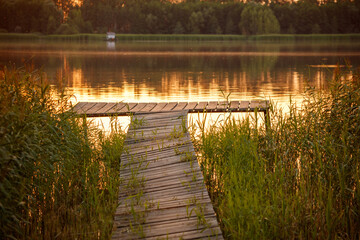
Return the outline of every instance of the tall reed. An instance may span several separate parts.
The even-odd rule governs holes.
[[[28,66],[18,69],[13,66],[3,67],[0,71],[0,215],[0,239],[108,239],[111,233],[112,227],[113,214],[117,204],[117,195],[119,183],[119,159],[123,144],[123,133],[115,126],[110,136],[105,137],[102,132],[88,125],[86,119],[79,119],[70,111],[66,111],[70,108],[69,98],[63,95],[59,97],[47,84],[43,73]]]
[[[256,118],[247,117],[246,120],[240,121],[229,118],[222,124],[212,126],[210,131],[206,131],[203,121],[197,124],[201,130],[199,135],[194,137],[206,183],[225,236],[228,239],[359,239],[360,235],[360,79],[359,72],[351,72],[351,80],[344,77],[350,72],[342,73],[338,68],[328,90],[309,88],[304,97],[304,103],[300,108],[291,103],[290,112],[284,113],[272,106],[271,111],[271,127],[257,127]]]

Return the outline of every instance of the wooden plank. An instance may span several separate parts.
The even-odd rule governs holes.
[[[160,204],[154,201],[151,201],[152,204],[148,207],[146,217],[146,224],[159,224],[164,222],[164,220],[169,221],[173,221],[178,219],[181,220],[185,220],[191,218],[196,218],[195,210],[197,210],[197,206],[193,204],[189,204],[188,206],[180,206],[172,208],[160,208]],[[116,214],[114,218],[116,222],[116,227],[123,227],[127,225],[129,220],[135,219],[132,215],[124,214]],[[213,209],[211,204],[205,202],[202,209],[205,216],[210,217],[214,215]]]
[[[183,144],[185,145],[178,145],[180,146],[175,145],[170,147],[166,146],[163,148],[159,149],[156,147],[154,148],[152,147],[145,149],[138,148],[130,149],[126,146],[126,153],[124,153],[121,157],[125,164],[129,159],[134,159],[129,157],[129,155],[132,157],[137,157],[138,155],[140,156],[146,154],[147,159],[152,159],[152,156],[155,155],[159,158],[164,156],[165,154],[165,157],[169,157],[175,155],[179,155],[178,152],[180,153],[184,153],[188,152],[193,151],[193,146],[188,144]]]
[[[178,125],[170,125],[158,127],[154,125],[153,127],[149,128],[143,128],[133,129],[129,129],[128,133],[130,136],[135,133],[151,133],[154,135],[156,135],[158,133],[164,133],[164,132],[169,134],[174,131],[181,132],[183,131],[183,127],[180,125],[181,123],[180,121]]]
[[[157,136],[155,137],[149,137],[150,140],[146,141],[137,141],[138,139],[142,140],[142,137],[138,136],[137,138],[131,138],[130,140],[129,136],[125,141],[126,146],[124,146],[124,152],[121,157],[124,158],[124,162],[128,158],[131,157],[137,156],[137,153],[144,154],[145,151],[147,155],[147,157],[151,157],[152,154],[155,154],[160,157],[163,154],[168,154],[175,150],[176,149],[179,151],[184,151],[188,150],[192,152],[193,148],[192,144],[188,144],[188,138],[184,139],[186,140],[179,141],[179,144],[171,144],[163,146],[163,145],[159,143],[161,150],[159,150],[156,148],[152,148],[149,146],[149,142],[152,142],[158,139],[163,142],[173,140],[174,138],[170,139],[168,138],[163,140]],[[141,145],[139,146],[141,147],[136,147],[137,144]],[[124,156],[128,157],[126,158]]]
[[[147,214],[146,219],[146,223],[158,223],[162,221],[164,220],[162,219],[174,220],[180,218],[180,219],[184,219],[190,217],[194,217],[196,208],[196,206],[192,205],[187,208],[182,206],[181,207],[166,209],[162,209],[158,211],[152,211],[150,210]],[[115,215],[114,221],[115,219],[116,223],[116,227],[127,225],[129,220],[134,218],[133,217],[133,216]],[[213,213],[212,205],[210,204],[205,204],[204,209],[204,215],[212,215]],[[155,204],[156,206],[156,202],[154,202]]]
[[[167,104],[168,103],[157,103],[157,105],[149,112],[158,112],[162,110]]]
[[[251,101],[250,105],[249,109],[250,107],[250,111],[255,111],[255,109],[258,109],[260,111],[266,110],[268,106],[267,103],[267,101],[263,101],[257,100],[255,101]]]
[[[197,106],[197,102],[189,102],[185,108],[184,109],[184,110],[188,110],[191,111]]]
[[[143,233],[146,239],[151,237],[155,237],[159,240],[159,236],[166,236],[170,234],[176,234],[190,232],[196,232],[197,230],[197,235],[199,239],[207,239],[209,236],[205,234],[210,234],[210,236],[214,236],[213,232],[209,233],[203,233],[207,228],[213,228],[217,227],[217,223],[216,218],[210,217],[204,217],[204,219],[207,223],[207,227],[199,226],[197,218],[191,219],[186,219],[174,221],[170,221],[164,222],[160,224],[142,224],[144,228]],[[116,232],[113,236],[113,240],[115,236],[117,239],[139,239],[140,237],[134,234],[129,236],[129,229],[125,228],[116,228]]]
[[[117,103],[107,103],[105,106],[99,109],[94,113],[96,114],[106,114],[107,111],[114,107]]]
[[[192,203],[191,202],[196,200],[196,203],[211,203],[211,199],[207,195],[200,191],[200,187],[202,188],[204,187],[203,182],[199,181],[195,183],[189,181],[189,185],[186,181],[182,184],[172,184],[160,186],[152,187],[143,186],[142,194],[141,196],[143,200],[151,200],[155,202],[159,205],[161,204],[162,209],[173,207],[177,207],[186,206]],[[120,215],[125,213],[129,205],[129,200],[132,201],[131,197],[137,193],[134,193],[132,195],[130,191],[126,190],[126,184],[119,186],[124,190],[119,192],[119,200],[120,204],[115,213]],[[171,189],[175,189],[180,192],[181,191],[181,196],[180,194],[170,195],[163,195]],[[136,204],[138,206],[132,206],[138,210],[142,210],[144,206]],[[183,189],[188,189],[188,193],[181,190],[185,190]],[[197,189],[194,192],[193,188]],[[198,186],[198,189],[194,188]]]
[[[178,233],[182,233],[190,231],[195,231],[197,230],[200,234],[202,229],[206,229],[206,227],[204,227],[198,226],[198,221],[195,217],[195,219],[183,219],[175,221],[170,221],[164,222],[160,224],[153,224],[149,225],[145,223],[144,225],[143,223],[144,229],[144,234],[146,238],[151,237],[157,237],[163,235],[173,234]],[[216,227],[217,223],[216,218],[210,217],[204,217],[204,219],[207,223],[208,227]],[[209,237],[204,234],[202,234],[201,233],[200,238],[207,239],[205,238]],[[118,239],[122,239],[127,235],[123,236],[119,235],[122,237]]]
[[[212,101],[208,103],[206,110],[209,111],[216,111],[216,107],[218,103],[217,101]]]
[[[147,104],[148,103],[138,103],[135,107],[130,110],[131,112],[135,113],[142,110]]]
[[[194,107],[194,111],[199,111],[203,112],[205,110],[208,103],[209,102],[199,102],[195,108]]]
[[[195,200],[198,205],[202,204],[201,205],[211,204],[211,200],[207,197],[202,199],[192,197],[194,195],[190,195],[186,197],[188,198],[181,199],[177,199],[173,197],[169,198],[168,201],[164,201],[163,198],[156,199],[151,202],[148,199],[148,203],[152,205],[156,205],[156,210],[160,210],[172,208],[175,208],[191,206]],[[123,204],[118,207],[116,212],[115,215],[122,215],[127,214],[129,209],[129,205],[131,205],[131,198],[124,198]],[[138,212],[145,211],[144,206],[138,205],[134,206],[133,204],[132,209]],[[148,207],[149,210],[155,210],[155,209],[151,209]]]
[[[131,139],[127,138],[125,141],[124,151],[121,156],[124,161],[129,158],[131,157],[135,157],[138,155],[134,152],[131,153],[129,152],[138,149],[140,149],[140,154],[147,153],[147,157],[151,157],[153,155],[151,154],[155,154],[159,157],[163,154],[168,154],[175,149],[179,151],[193,150],[193,145],[187,143],[191,140],[187,137],[188,138],[181,138],[178,142],[178,143],[166,145],[161,143],[168,142],[174,140],[174,142],[179,138],[166,139],[162,139],[157,136],[158,137],[150,137],[149,140],[141,141],[142,140],[139,136],[140,140],[136,139]],[[161,147],[161,151],[156,148],[152,148],[157,142],[159,147]],[[155,142],[155,144],[151,146],[151,142]]]
[[[203,180],[202,175],[200,169],[196,169],[190,170],[192,168],[187,164],[175,164],[171,165],[164,167],[159,166],[158,168],[148,168],[138,171],[137,174],[140,178],[145,177],[146,181],[150,184],[154,184],[158,182],[158,181],[162,181],[166,180],[170,184],[171,180],[184,181],[191,181],[196,179],[197,180]],[[126,181],[131,178],[133,173],[126,174],[128,175],[122,174],[122,180]]]
[[[106,103],[96,103],[91,109],[87,110],[86,114],[89,115],[91,115],[95,113],[100,109],[104,107],[104,106],[108,104]]]
[[[138,129],[140,128],[145,129],[157,127],[159,128],[168,126],[172,126],[180,124],[182,124],[182,119],[175,118],[177,119],[172,119],[168,118],[170,119],[152,119],[154,120],[143,119],[143,122],[140,122],[136,124],[133,124],[129,125],[129,130],[134,129]]]
[[[127,112],[128,106],[126,103],[121,102],[119,103],[118,103],[106,112],[106,114],[116,114],[123,113]]]
[[[145,161],[144,164],[145,166],[148,162],[149,164],[147,168],[148,169],[155,168],[163,166],[165,166],[165,167],[169,165],[175,164],[179,164],[180,158],[180,156],[175,155],[173,156],[158,158],[155,157],[154,159]],[[129,162],[127,163],[130,165],[138,165],[138,163],[134,163],[132,164]]]
[[[186,107],[188,103],[186,102],[179,102],[175,108],[171,110],[173,111],[177,111],[182,110]]]
[[[142,197],[144,197],[144,199],[159,199],[164,197],[165,196],[172,196],[174,197],[178,195],[187,195],[191,194],[192,195],[197,194],[201,196],[207,196],[208,194],[206,188],[204,188],[202,184],[200,182],[197,184],[183,185],[175,187],[171,185],[161,188],[146,189],[142,189]],[[129,196],[128,192],[124,190],[119,193],[119,199],[123,200]],[[118,212],[120,213],[124,212],[122,210]],[[120,201],[121,205],[122,204],[124,203]],[[191,189],[188,187],[191,186]]]
[[[174,108],[176,107],[177,103],[175,102],[170,102],[161,110],[164,111],[170,111]]]
[[[77,112],[81,109],[87,104],[89,103],[87,102],[80,102],[78,103],[74,106],[72,110],[75,112]]]
[[[130,157],[136,157],[136,152],[146,153],[148,157],[151,157],[152,151],[158,151],[154,153],[160,158],[160,152],[166,154],[168,150],[179,151],[184,151],[184,149],[192,150],[193,148],[190,139],[186,138],[166,139],[159,139],[155,138],[148,141],[136,142],[130,142],[126,141],[126,146],[124,146],[124,151],[121,155],[121,158],[125,161]]]
[[[195,187],[191,189],[182,186],[177,188],[173,188],[169,187],[160,189],[153,189],[149,190],[145,189],[143,191],[143,196],[148,199],[154,199],[161,198],[164,196],[173,196],[191,194],[198,194],[202,196],[204,195],[208,195],[206,188],[203,188],[202,185],[192,185]],[[119,198],[124,197],[124,193],[123,195],[119,194]]]
[[[237,110],[239,107],[240,102],[238,101],[231,101],[229,106],[230,110]]]
[[[138,112],[148,112],[152,110],[157,104],[158,103],[149,103],[140,111]]]
[[[239,110],[242,111],[248,111],[250,102],[248,101],[241,101],[239,106]]]
[[[184,175],[190,175],[201,173],[200,169],[197,169],[189,170],[190,166],[189,167],[189,162],[178,162],[175,164],[169,165],[165,165],[154,167],[153,166],[149,167],[148,166],[144,169],[141,169],[136,173],[140,176],[146,176],[146,179],[152,179],[177,175],[181,176]],[[132,173],[128,172],[130,173],[124,173],[121,177],[124,179],[128,178],[132,176]],[[199,177],[201,177],[200,174]]]
[[[190,138],[184,137],[185,138],[163,139],[153,139],[153,140],[141,143],[136,143],[130,144],[130,143],[126,145],[126,149],[148,148],[154,147],[158,147],[165,148],[175,146],[181,146],[186,144],[191,143],[191,142]]]
[[[140,150],[138,151],[135,150],[128,154],[127,153],[122,156],[121,157],[122,162],[125,164],[134,159],[141,156],[146,155],[147,161],[158,159],[164,157],[170,157],[178,155],[175,149],[176,149],[180,152],[189,152],[193,150],[193,146],[188,146],[184,145],[186,146],[168,148],[159,150],[157,149],[145,151]],[[132,156],[127,156],[130,155]]]
[[[150,240],[169,239],[181,239],[185,240],[194,239],[200,239],[205,237],[203,236],[208,236],[204,239],[211,240],[222,240],[223,238],[221,234],[221,231],[219,227],[211,227],[213,228],[208,228],[204,229],[202,233],[199,234],[199,231],[197,230],[190,231],[178,233],[168,234],[164,235],[160,235],[152,237],[148,237],[145,239]]]
[[[160,231],[159,234],[155,236],[146,236],[146,240],[151,240],[172,239],[181,239],[185,240],[192,239],[202,239],[213,240],[217,239],[218,240],[222,240],[223,238],[221,234],[221,231],[219,227],[207,227],[209,228],[202,229],[201,232],[198,229],[194,230],[189,230],[185,232],[173,233],[167,233],[163,235],[162,236]],[[116,233],[112,236],[118,239],[135,239],[139,237],[135,235],[129,236],[120,235],[122,230],[118,229],[117,229]],[[125,233],[125,229],[121,229],[124,231]]]
[[[136,115],[137,119],[141,119],[146,121],[144,122],[148,122],[153,120],[158,121],[167,121],[179,119],[183,119],[187,118],[182,114],[187,114],[187,110],[184,110],[179,112],[180,111],[162,112],[158,112],[155,114],[152,113],[154,112],[146,113],[140,113],[140,115]],[[152,109],[151,111],[153,111]]]
[[[269,108],[270,104],[271,103],[267,100],[263,101],[262,100],[259,104],[259,107],[263,109],[267,109],[266,110]]]
[[[96,105],[96,103],[88,103],[86,104],[79,109],[77,111],[78,114],[87,114],[87,110],[88,112],[92,107]]]
[[[219,101],[217,106],[217,110],[220,111],[222,111],[227,110],[228,106],[228,102],[226,101]]]
[[[124,113],[131,113],[134,108],[139,104],[137,103],[125,103],[125,107],[120,110],[119,113],[123,112]]]

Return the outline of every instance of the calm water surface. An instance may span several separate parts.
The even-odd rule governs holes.
[[[290,96],[299,101],[303,92],[308,84],[319,87],[326,87],[326,79],[331,78],[334,64],[344,64],[345,59],[349,60],[354,68],[360,65],[360,42],[296,43],[258,43],[236,42],[170,42],[88,42],[80,43],[46,42],[38,41],[36,42],[0,42],[0,64],[15,63],[20,66],[22,62],[33,62],[36,67],[42,67],[53,85],[59,85],[61,81],[68,90],[75,95],[77,101],[134,101],[139,102],[156,101],[188,101],[223,100],[221,90],[226,94],[231,93],[230,98],[239,100],[252,99],[272,99],[277,101],[281,104],[287,104]]]

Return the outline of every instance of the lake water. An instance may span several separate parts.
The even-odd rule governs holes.
[[[283,104],[288,104],[290,96],[299,101],[303,92],[308,84],[319,87],[326,87],[326,80],[332,77],[333,66],[339,63],[344,64],[345,58],[349,60],[353,68],[359,66],[360,60],[360,42],[304,42],[300,43],[218,42],[88,42],[81,43],[67,42],[53,42],[37,41],[35,42],[0,42],[0,66],[12,62],[20,66],[22,62],[33,62],[36,67],[42,67],[53,85],[59,85],[59,79],[63,79],[64,86],[76,97],[77,101],[101,101],[105,102],[134,101],[138,102],[223,100],[222,91],[226,94],[230,93],[230,99],[238,100],[259,99],[271,99]]]

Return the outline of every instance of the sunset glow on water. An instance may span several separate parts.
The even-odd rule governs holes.
[[[0,43],[0,64],[15,63],[20,66],[24,62],[32,62],[37,67],[41,67],[46,73],[52,85],[57,86],[61,85],[65,87],[68,93],[74,95],[73,104],[83,101],[92,102],[139,102],[196,101],[223,101],[228,96],[230,100],[248,100],[259,99],[273,100],[278,106],[286,108],[289,103],[290,99],[300,105],[303,98],[302,94],[308,86],[314,86],[318,88],[326,88],[328,79],[332,77],[334,68],[338,63],[345,66],[345,58],[354,66],[359,66],[360,44],[348,43],[329,45],[323,45],[318,43],[294,45],[294,44],[219,42],[190,43],[186,42],[111,42],[64,43],[50,42],[13,42],[15,43]]]

